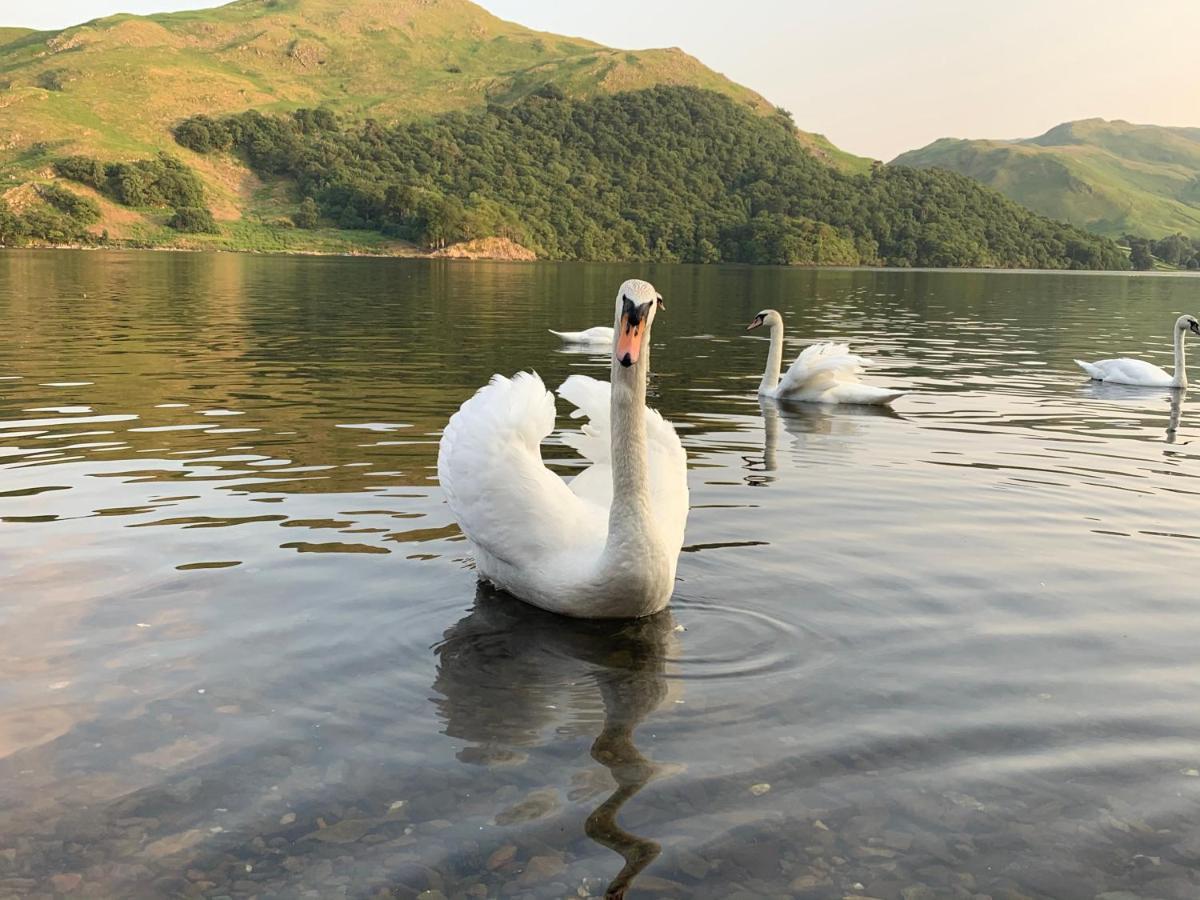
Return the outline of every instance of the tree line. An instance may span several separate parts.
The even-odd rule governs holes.
[[[1179,232],[1156,240],[1128,234],[1122,238],[1130,248],[1130,260],[1133,268],[1140,270],[1149,270],[1155,268],[1156,259],[1171,266],[1192,271],[1200,270],[1200,239],[1187,237]]]
[[[625,260],[799,264],[1125,269],[1130,262],[1113,241],[1037,215],[970,179],[947,171],[877,165],[869,175],[847,176],[820,162],[804,149],[786,112],[764,118],[718,93],[683,87],[660,87],[586,100],[571,100],[549,86],[511,106],[491,105],[477,112],[446,114],[430,120],[386,126],[374,120],[344,124],[328,109],[299,110],[289,116],[270,116],[254,111],[218,118],[194,116],[176,127],[176,141],[197,152],[234,152],[260,174],[293,178],[301,205],[294,222],[304,228],[323,222],[343,228],[370,229],[432,247],[483,236],[505,236],[550,259]]]

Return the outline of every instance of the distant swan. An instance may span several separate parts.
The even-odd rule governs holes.
[[[593,463],[567,483],[544,465],[539,446],[555,427],[555,401],[536,374],[519,373],[510,379],[497,374],[452,416],[439,443],[438,475],[450,507],[470,545],[480,576],[528,603],[554,612],[584,618],[635,618],[661,611],[670,599],[688,511],[685,453],[673,427],[645,404],[652,323],[663,299],[648,282],[630,279],[620,286],[614,315],[619,333],[613,345],[610,384],[580,375],[571,375],[557,391],[591,421],[578,432],[565,434],[562,439]]]
[[[765,372],[759,387],[759,394],[781,400],[835,404],[888,405],[904,394],[864,384],[858,381],[858,375],[869,362],[864,358],[850,354],[848,345],[825,342],[814,344],[804,349],[781,378],[783,350],[783,319],[777,310],[767,309],[758,313],[747,327],[748,331],[766,325],[770,326],[770,347]]]
[[[614,337],[614,328],[606,326],[594,326],[583,331],[573,332],[549,330],[553,334],[560,338],[564,343],[580,345],[611,345]]]
[[[1108,359],[1090,363],[1075,359],[1076,363],[1094,380],[1118,384],[1155,387],[1187,388],[1187,380],[1184,344],[1187,331],[1200,335],[1200,323],[1191,315],[1182,315],[1176,321],[1174,331],[1174,375],[1168,374],[1165,370],[1146,361],[1130,358]]]

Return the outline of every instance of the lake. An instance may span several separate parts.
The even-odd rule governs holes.
[[[1193,898],[1200,895],[1199,431],[1189,402],[1158,391],[1086,383],[1071,359],[1135,354],[1170,367],[1170,326],[1180,312],[1200,313],[1200,280],[1158,276],[449,262],[118,252],[6,251],[0,260],[0,896],[569,897],[842,898]],[[436,481],[437,438],[450,413],[493,373],[533,368],[553,387],[574,371],[607,377],[607,357],[565,352],[547,331],[610,323],[616,285],[629,276],[649,277],[667,299],[655,326],[651,402],[676,424],[689,456],[692,507],[675,597],[667,613],[631,624],[563,621],[479,586]],[[762,406],[755,395],[768,345],[743,327],[764,306],[781,309],[788,324],[788,361],[811,339],[841,337],[875,361],[868,380],[909,390],[893,411]],[[564,475],[576,470],[569,450],[551,441],[544,453]]]

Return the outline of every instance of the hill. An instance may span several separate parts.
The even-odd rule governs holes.
[[[328,110],[301,111],[286,117],[267,117],[255,111],[218,119],[202,115],[180,124],[176,138],[196,152],[240,156],[259,176],[287,178],[304,199],[294,221],[304,229],[325,222],[401,237],[433,248],[497,234],[549,258],[800,264],[1121,268],[1128,264],[1113,242],[1039,216],[961,175],[882,166],[867,175],[846,176],[802,150],[786,113],[763,117],[723,95],[695,88],[663,87],[575,101],[551,85],[510,106],[493,105],[482,111],[384,127],[374,122],[343,124]],[[62,174],[114,195],[170,184],[186,190],[164,161],[154,174],[128,173],[101,167],[92,159],[72,159],[60,165]]]
[[[894,163],[922,168],[941,168],[967,175],[1046,216],[1070,222],[1100,234],[1117,237],[1129,233],[1153,237],[1176,233],[1200,238],[1200,128],[1173,128],[1096,119],[1064,123],[1037,137],[1013,141],[944,139],[897,157]]]
[[[841,152],[820,135],[803,132],[762,97],[714,72],[676,48],[626,52],[505,22],[466,0],[240,0],[212,10],[145,16],[117,15],[56,32],[0,31],[0,243],[39,242],[354,252],[426,252],[460,238],[522,254],[515,240],[550,258],[714,259],[800,263],[1084,267],[1120,267],[1126,263],[1113,245],[1047,222],[958,176],[872,168],[870,161]],[[528,124],[544,114],[546,132]],[[659,139],[679,149],[662,155]],[[321,169],[320,152],[337,164]]]
[[[259,180],[233,161],[196,158],[174,144],[170,129],[186,116],[257,110],[274,113],[321,106],[351,120],[410,121],[448,112],[479,109],[490,103],[511,103],[551,84],[571,97],[590,97],[663,84],[696,86],[719,92],[763,116],[775,110],[763,97],[725,78],[677,48],[627,51],[533,30],[502,20],[465,0],[238,0],[216,9],[145,16],[117,15],[54,32],[0,29],[0,193],[18,211],[37,203],[36,185],[50,177],[53,160],[76,153],[121,163],[150,158],[166,148],[197,169],[227,247],[296,250],[296,237],[274,227],[291,206],[285,186]],[[144,244],[179,243],[181,238],[164,227],[171,213],[116,207],[101,195],[90,195],[100,208],[90,232]],[[819,159],[845,170],[866,171],[871,162],[839,150],[822,136],[798,131],[797,140]],[[306,236],[301,243],[313,249],[342,250],[362,243],[361,236],[327,233]]]

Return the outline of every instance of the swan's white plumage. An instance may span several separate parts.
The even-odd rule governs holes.
[[[828,404],[888,405],[904,393],[863,384],[858,377],[871,361],[850,352],[846,343],[822,342],[806,347],[788,369],[780,376],[783,348],[783,324],[781,315],[775,310],[764,310],[756,316],[749,328],[769,325],[771,346],[765,373],[759,388],[759,394],[779,400]]]
[[[617,318],[622,324],[622,339],[615,344],[611,384],[575,374],[560,387],[559,394],[577,407],[575,416],[589,419],[579,431],[565,433],[561,439],[591,463],[568,483],[545,466],[540,445],[555,428],[555,401],[537,375],[496,376],[460,407],[443,430],[437,472],[449,505],[471,547],[480,576],[521,599],[550,611],[587,618],[638,617],[660,611],[670,600],[688,509],[685,453],[673,427],[645,405],[650,326],[661,298],[648,282],[626,281],[617,297]]]
[[[1175,378],[1163,369],[1148,362],[1132,358],[1115,358],[1090,363],[1080,360],[1074,361],[1094,380],[1119,384],[1158,387],[1175,387]]]
[[[596,534],[585,533],[595,524],[593,515],[561,479],[543,464],[540,444],[554,430],[555,400],[535,373],[517,373],[512,379],[497,374],[453,415],[443,433],[438,460],[438,479],[465,536],[475,549],[477,566],[482,574],[501,573],[506,567],[545,569],[546,562],[542,557],[547,547],[589,543],[605,536],[602,522]]]
[[[588,376],[575,374],[569,377],[558,389],[558,395],[574,405],[573,418],[587,417],[588,421],[576,432],[563,433],[561,440],[593,463],[571,479],[570,490],[587,503],[603,508],[606,516],[612,500],[610,409],[611,385]],[[675,430],[658,412],[647,407],[644,412],[646,426],[652,509],[669,547],[681,547],[688,511],[688,491],[686,479],[686,454]]]
[[[1200,321],[1190,315],[1182,315],[1177,318],[1173,328],[1174,374],[1170,374],[1163,369],[1145,361],[1133,358],[1118,358],[1089,362],[1076,359],[1076,363],[1094,380],[1116,384],[1151,387],[1187,388],[1185,341],[1188,332],[1200,335]]]
[[[614,328],[606,326],[595,326],[582,331],[574,332],[548,330],[559,338],[564,342],[570,344],[605,345],[611,346],[614,338]]]

